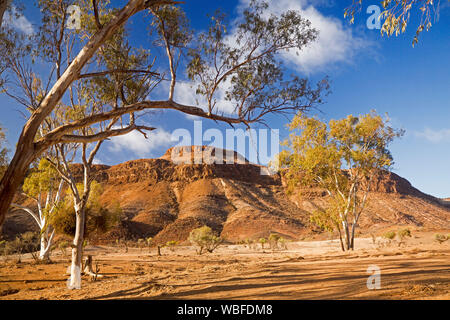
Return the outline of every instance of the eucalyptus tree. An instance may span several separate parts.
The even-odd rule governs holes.
[[[383,170],[388,170],[394,161],[387,147],[396,138],[402,135],[403,131],[394,129],[380,116],[373,112],[357,117],[351,115],[341,120],[332,120],[327,124],[317,119],[300,114],[295,117],[289,125],[292,135],[283,143],[289,148],[281,152],[279,156],[280,164],[286,168],[285,177],[288,184],[288,190],[292,192],[300,186],[317,186],[324,189],[329,197],[328,208],[320,209],[312,215],[311,220],[327,231],[338,230],[340,238],[342,250],[354,249],[354,236],[360,218],[365,208],[373,178]]]
[[[64,180],[60,178],[57,172],[48,161],[42,158],[36,166],[32,168],[26,178],[22,187],[22,193],[26,198],[30,199],[36,208],[22,204],[12,203],[11,207],[22,210],[30,215],[34,220],[38,226],[40,231],[40,248],[39,259],[43,261],[49,261],[55,230],[49,222],[53,215],[57,214],[62,197]]]
[[[281,65],[278,54],[288,50],[300,50],[316,39],[318,32],[312,28],[310,22],[302,18],[299,12],[289,11],[279,16],[266,15],[267,4],[255,2],[245,11],[243,20],[233,27],[234,39],[230,39],[221,16],[212,18],[210,29],[194,38],[185,27],[187,19],[177,1],[159,0],[130,0],[123,8],[116,8],[112,3],[93,1],[40,0],[39,5],[43,11],[38,33],[21,42],[13,42],[4,37],[1,44],[3,52],[19,51],[24,54],[2,56],[7,62],[3,74],[13,78],[22,90],[15,98],[19,101],[30,98],[26,104],[31,113],[19,137],[14,155],[0,184],[0,223],[2,223],[15,193],[23,179],[30,164],[46,150],[58,144],[85,143],[96,143],[112,136],[125,134],[133,130],[138,130],[143,133],[151,128],[135,123],[140,111],[159,110],[172,110],[230,124],[250,124],[264,121],[264,116],[273,113],[296,112],[309,109],[321,103],[323,95],[329,89],[326,79],[312,87],[306,79],[286,76],[285,68]],[[58,105],[70,105],[72,88],[85,81],[110,81],[119,76],[141,79],[147,77],[154,87],[167,90],[168,99],[156,100],[142,94],[132,101],[126,95],[126,89],[117,81],[119,96],[116,103],[108,96],[95,96],[95,100],[90,104],[91,112],[80,114],[79,118],[66,120],[40,134],[40,127],[47,126]],[[140,49],[150,57],[147,66],[138,70],[130,69],[128,65],[116,62],[109,65],[104,49],[108,42],[126,29],[126,21],[139,13],[145,13],[142,17],[152,32],[154,41],[148,41],[150,48]],[[198,84],[196,92],[207,99],[205,105],[191,105],[183,101],[175,101],[174,92],[180,74],[188,74],[191,80]],[[28,88],[30,83],[23,74],[37,74],[27,60],[27,49],[37,62],[48,65],[49,75],[47,81],[42,81],[44,90],[39,96],[32,96]],[[67,11],[69,4],[77,4],[81,9],[80,30],[69,30],[65,28],[67,19],[73,19]],[[225,88],[226,97],[234,106],[234,112],[225,114],[218,101],[219,88]],[[162,45],[165,50],[162,57],[159,51],[152,46]],[[154,66],[156,60],[160,61],[167,58],[168,63]],[[3,86],[6,93],[12,94],[7,81]],[[96,128],[95,133],[83,128]],[[103,108],[93,107],[98,102]]]
[[[51,132],[67,123],[75,122],[85,119],[94,114],[101,114],[111,110],[117,110],[126,105],[132,105],[146,98],[161,80],[155,77],[155,73],[150,71],[152,64],[149,60],[149,55],[147,51],[132,48],[127,40],[127,33],[125,29],[120,29],[109,39],[101,47],[96,60],[90,66],[94,64],[103,68],[105,72],[85,75],[81,80],[69,87],[70,97],[67,104],[61,103],[56,107],[45,128],[45,132]],[[92,191],[92,184],[95,177],[92,171],[95,158],[106,138],[127,133],[135,129],[146,135],[145,131],[151,131],[155,128],[135,124],[136,119],[134,113],[130,113],[128,119],[118,116],[86,126],[82,126],[73,131],[73,135],[59,140],[57,144],[52,145],[54,157],[48,159],[68,186],[71,193],[75,217],[75,231],[72,249],[71,276],[68,282],[68,288],[77,289],[81,287],[81,273],[83,245],[85,233],[86,213]],[[96,28],[98,22],[95,17],[85,17],[86,27],[79,31],[84,37],[88,37],[90,32]],[[104,16],[111,13],[104,7],[98,6],[98,14]],[[73,162],[78,159],[81,163],[81,170],[77,170]],[[125,120],[129,121],[127,125],[122,125]]]

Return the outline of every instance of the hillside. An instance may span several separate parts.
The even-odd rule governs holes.
[[[306,190],[301,197],[297,195],[287,196],[280,175],[261,175],[261,166],[255,165],[242,158],[239,164],[216,164],[212,163],[220,153],[227,151],[194,147],[184,151],[169,149],[165,155],[158,159],[144,159],[130,161],[110,167],[102,165],[96,166],[96,179],[104,185],[105,190],[101,200],[106,205],[118,201],[123,210],[122,223],[120,227],[110,233],[107,237],[144,237],[153,236],[156,241],[165,242],[169,240],[185,240],[192,229],[207,224],[229,241],[237,241],[249,238],[265,237],[272,232],[278,233],[289,239],[300,239],[311,233],[312,226],[309,225],[309,214],[317,206],[325,205],[326,197],[324,192],[313,188]],[[362,233],[375,232],[393,225],[405,225],[429,230],[436,229],[450,229],[450,209],[443,205],[440,200],[425,194],[416,189],[406,180],[393,173],[380,173],[373,183],[367,209],[361,218],[360,223]],[[28,220],[21,212],[8,216],[3,230],[11,231],[18,222]],[[185,164],[190,159],[201,159],[201,150],[205,151],[203,162],[212,164]],[[240,156],[234,152],[235,159]]]

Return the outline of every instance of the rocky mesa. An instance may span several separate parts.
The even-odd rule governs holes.
[[[210,226],[226,240],[233,241],[266,237],[271,233],[277,233],[288,239],[299,239],[310,233],[313,228],[309,221],[310,213],[318,206],[326,206],[326,193],[320,190],[312,188],[301,195],[287,195],[281,174],[269,175],[266,168],[250,163],[237,153],[210,147],[193,146],[167,150],[165,155],[157,159],[143,159],[130,161],[114,166],[99,165],[95,167],[96,180],[105,185],[101,201],[106,205],[118,200],[123,211],[120,227],[110,232],[107,238],[121,236],[138,238],[152,236],[158,242],[164,243],[170,240],[185,241],[192,229],[206,224]],[[360,231],[367,234],[394,225],[405,225],[430,229],[450,229],[450,209],[438,199],[423,193],[416,189],[406,180],[391,172],[381,172],[372,183],[367,209],[360,219]],[[5,224],[6,229],[11,225],[20,213],[9,216]]]

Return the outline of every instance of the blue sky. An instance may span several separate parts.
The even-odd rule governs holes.
[[[406,130],[406,135],[392,144],[391,150],[395,159],[394,172],[407,179],[416,187],[424,192],[440,197],[450,197],[450,172],[448,163],[450,159],[450,110],[449,106],[450,92],[450,7],[446,4],[441,8],[439,21],[427,32],[422,33],[419,44],[412,48],[411,43],[418,21],[413,17],[407,32],[397,37],[389,38],[382,37],[378,30],[369,30],[366,26],[366,19],[370,16],[364,12],[368,6],[379,2],[366,0],[361,14],[356,17],[355,24],[351,25],[343,18],[344,9],[352,0],[278,0],[271,2],[270,11],[276,13],[288,9],[300,10],[320,32],[319,41],[299,56],[287,55],[283,58],[290,71],[317,81],[327,74],[332,82],[330,94],[318,112],[312,113],[325,120],[366,113],[373,109],[380,113],[388,113],[394,126]],[[138,158],[160,157],[165,150],[174,144],[171,140],[171,133],[178,128],[193,130],[193,118],[171,111],[155,113],[145,118],[146,122],[159,128],[150,135],[149,141],[136,133],[104,143],[97,161],[111,165]],[[229,15],[230,21],[240,16],[241,8],[249,0],[210,1],[202,0],[188,0],[183,6],[193,27],[197,32],[205,29],[208,23],[208,14],[220,8]],[[6,128],[11,150],[25,121],[20,114],[21,107],[4,95],[0,95],[1,114],[0,123]],[[148,45],[148,37],[143,30],[142,17],[135,17],[130,25],[132,42],[144,46]],[[38,12],[29,0],[23,20],[13,22],[27,33],[37,21]],[[285,138],[288,134],[285,128],[286,119],[278,116],[272,116],[266,119],[271,129],[279,129],[281,138]],[[192,101],[192,89],[185,83],[177,87],[176,100],[180,102]],[[202,129],[213,128],[225,130],[228,126],[204,120]],[[182,69],[179,77],[183,79]]]

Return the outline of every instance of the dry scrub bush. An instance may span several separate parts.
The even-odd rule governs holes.
[[[13,254],[17,255],[17,263],[21,263],[21,258],[24,253],[31,253],[33,258],[37,263],[39,260],[38,255],[36,252],[39,248],[39,235],[34,232],[27,232],[23,234],[18,236],[14,240],[10,241],[3,240],[0,244],[0,250],[4,256],[13,255]]]
[[[411,232],[410,230],[406,228],[407,229],[400,229],[397,233],[397,237],[398,235],[399,241],[398,246],[402,246],[400,245],[405,244],[405,241],[407,237],[411,237]]]
[[[446,236],[442,234],[435,234],[435,241],[436,241],[440,244],[441,244],[446,241],[450,239],[450,235],[448,236]]]
[[[212,253],[224,240],[216,236],[213,232],[211,228],[207,226],[202,227],[198,228],[191,231],[189,237],[189,241],[194,245],[198,247],[197,251],[196,249],[197,254],[201,255],[205,249],[208,253]]]
[[[264,249],[264,244],[268,242],[267,241],[265,238],[260,238],[259,241],[260,245],[261,243],[261,248]]]
[[[279,249],[278,248],[278,243],[280,239],[280,236],[272,233],[272,234],[269,235],[268,239],[270,248],[273,250]]]
[[[168,247],[171,252],[174,252],[176,245],[177,247],[178,242],[176,241],[170,241],[166,242],[165,246]]]

